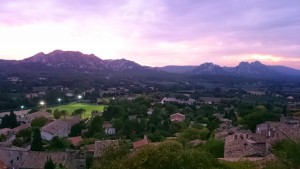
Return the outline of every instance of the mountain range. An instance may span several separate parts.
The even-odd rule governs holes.
[[[87,55],[76,51],[68,51],[56,50],[47,54],[43,53],[39,53],[33,56],[20,61],[12,60],[0,60],[0,74],[14,75],[15,74],[33,74],[41,72],[45,74],[58,73],[84,73],[107,74],[113,73],[126,75],[126,73],[130,73],[130,75],[137,74],[143,75],[150,74],[154,76],[161,76],[161,74],[174,74],[197,75],[216,75],[231,76],[256,77],[269,79],[291,77],[291,78],[298,77],[300,78],[300,70],[295,69],[283,66],[271,66],[263,64],[259,61],[251,62],[242,62],[238,65],[234,67],[224,67],[211,63],[205,63],[198,66],[177,66],[151,67],[143,66],[131,61],[125,59],[113,60],[104,60],[92,54]]]
[[[164,71],[175,73],[188,74],[199,75],[203,74],[214,75],[229,75],[233,76],[254,77],[263,77],[267,78],[284,77],[300,77],[300,70],[295,69],[283,66],[272,66],[263,64],[258,61],[254,61],[256,62],[240,62],[238,66],[232,67],[222,67],[218,65],[211,63],[205,63],[198,66],[169,66],[161,67],[160,69]]]

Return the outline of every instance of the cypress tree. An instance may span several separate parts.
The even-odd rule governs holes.
[[[51,156],[49,159],[47,156],[47,160],[44,166],[44,169],[55,169],[56,166],[54,162],[53,163]]]
[[[31,150],[34,151],[42,151],[44,150],[43,147],[42,141],[41,134],[39,129],[35,129],[33,135],[31,146]]]
[[[9,118],[10,128],[14,128],[20,125],[19,124],[17,121],[17,118],[15,113],[12,111],[10,111],[10,112]]]

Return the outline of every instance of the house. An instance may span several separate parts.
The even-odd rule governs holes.
[[[111,123],[104,123],[102,127],[104,128],[105,134],[112,135],[114,135],[116,131],[116,130]]]
[[[48,158],[52,159],[54,163],[61,164],[67,168],[78,169],[84,169],[85,167],[85,160],[84,155],[85,154],[80,151],[68,150],[65,152],[37,152],[19,148],[0,148],[0,161],[2,161],[2,163],[10,168],[29,169],[43,169],[46,162]]]
[[[73,94],[75,93],[69,92],[65,94],[67,97],[73,97],[75,95]]]
[[[12,129],[12,131],[15,135],[16,134],[20,131],[28,128],[31,127],[30,124],[21,124],[21,125]]]
[[[8,128],[2,128],[4,129],[0,129],[0,135],[3,135],[7,137],[7,138],[12,136],[13,134],[12,129]]]
[[[277,141],[285,139],[288,139],[296,141],[300,138],[300,129],[293,128],[287,124],[286,123],[278,122],[272,122],[268,121],[257,125],[256,130],[256,134],[260,137],[265,138],[266,142],[268,143],[268,147],[269,147]]]
[[[42,127],[41,131],[41,135],[42,139],[49,141],[52,140],[53,137],[57,136],[61,138],[63,137],[67,137],[70,131],[71,126],[68,125],[68,124],[61,120],[56,120],[48,124],[43,127]]]
[[[27,93],[25,96],[25,98],[29,99],[38,98],[39,96],[39,94],[37,93]]]
[[[81,136],[77,136],[75,137],[70,137],[69,136],[68,141],[70,141],[72,145],[77,146],[79,145],[82,140],[83,140]]]
[[[171,122],[181,122],[185,120],[185,115],[180,113],[177,113],[170,115],[170,118]]]
[[[39,117],[44,117],[50,120],[53,119],[52,114],[48,112],[43,111],[39,111],[39,112],[32,113],[20,118],[18,121],[25,124],[26,123],[31,123],[32,120]]]
[[[26,149],[13,147],[11,148],[0,147],[0,161],[10,168],[18,168],[20,167],[22,162],[21,162],[23,154],[28,151]]]
[[[146,136],[143,136],[145,137],[141,140],[134,142],[133,145],[134,149],[138,149],[144,146],[149,144],[149,142]]]
[[[240,131],[228,136],[225,138],[224,153],[224,158],[234,158],[253,157],[264,157],[268,154],[267,149],[266,142],[255,141],[252,137],[252,133],[249,131]]]
[[[280,122],[283,123],[287,124],[289,126],[294,129],[300,129],[300,120],[298,119],[293,118],[295,117],[289,116],[283,116],[283,114],[280,118]]]
[[[103,140],[99,141],[95,141],[94,153],[94,157],[99,157],[105,153],[105,151],[112,147],[118,146],[119,145],[119,141],[117,140]]]
[[[66,137],[67,137],[69,133],[72,126],[80,122],[81,120],[81,118],[77,116],[75,116],[70,118],[62,120],[54,120],[53,122],[49,123],[41,129],[41,133],[42,139],[50,141],[53,137],[57,136],[61,138]]]
[[[74,116],[70,117],[62,120],[70,126],[72,126],[76,124],[80,123],[81,119],[82,120],[80,116]]]
[[[14,84],[19,83],[17,82],[22,82],[21,78],[19,77],[9,77],[8,76],[7,81],[9,81]]]
[[[187,100],[181,100],[174,97],[164,97],[161,101],[160,103],[162,104],[169,103],[173,103],[182,104],[191,105],[195,103],[196,101],[194,99],[190,98]]]
[[[221,130],[219,128],[215,130],[215,134],[213,135],[215,135],[215,139],[221,140],[225,140],[226,137],[230,135],[235,134],[233,133],[237,130],[236,128]]]

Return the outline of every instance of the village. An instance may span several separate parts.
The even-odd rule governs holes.
[[[110,102],[106,107],[103,112],[94,111],[89,119],[83,119],[80,113],[74,113],[67,115],[57,110],[52,110],[41,107],[37,112],[29,112],[29,110],[23,110],[16,113],[6,113],[6,117],[15,116],[17,126],[12,126],[0,129],[1,142],[0,143],[0,163],[2,168],[43,168],[46,162],[51,158],[56,164],[60,164],[68,168],[76,168],[80,169],[89,168],[93,160],[99,158],[108,150],[112,147],[118,147],[124,140],[132,153],[149,145],[156,145],[169,140],[174,140],[191,145],[191,147],[204,145],[211,140],[219,140],[224,146],[222,156],[218,156],[219,160],[228,161],[238,161],[242,160],[261,161],[275,158],[272,152],[272,145],[277,142],[283,140],[290,140],[297,141],[300,137],[300,118],[296,116],[287,115],[286,112],[281,112],[279,119],[272,121],[263,121],[255,125],[255,130],[246,129],[241,123],[237,125],[236,116],[239,116],[238,108],[222,101],[218,101],[209,99],[199,102],[192,98],[188,98],[183,99],[172,97],[163,97],[159,100],[146,96],[140,96],[136,97],[116,98],[111,98]],[[298,109],[300,104],[291,101],[291,97],[286,99],[289,100],[288,106],[288,110]],[[263,105],[252,109],[265,113],[266,109]],[[195,131],[195,133],[186,136],[189,131]],[[55,111],[61,114],[56,118]],[[38,148],[32,147],[41,144]],[[4,117],[1,124],[5,123]],[[230,112],[234,114],[230,116]],[[38,139],[40,142],[36,143]],[[38,133],[37,137],[34,136]]]

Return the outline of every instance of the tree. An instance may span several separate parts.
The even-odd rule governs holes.
[[[60,119],[61,115],[61,112],[57,109],[55,109],[53,113],[54,118],[56,119]]]
[[[42,151],[44,150],[42,141],[41,134],[39,129],[35,129],[33,133],[32,141],[31,146],[31,150],[34,151]]]
[[[103,118],[108,121],[110,121],[112,118],[120,116],[125,113],[124,107],[123,106],[119,106],[113,105],[112,106],[108,106],[103,113]]]
[[[245,125],[252,131],[254,132],[256,129],[256,125],[262,123],[266,121],[273,121],[277,120],[277,117],[273,114],[269,112],[267,112],[266,108],[263,106],[257,106],[255,109],[255,111],[243,117]]]
[[[68,114],[69,113],[65,110],[61,110],[61,112],[60,112],[62,116],[64,116],[65,119],[66,117]]]
[[[56,168],[56,164],[53,162],[51,156],[49,159],[47,156],[47,160],[44,166],[44,169],[55,169]]]
[[[60,163],[58,165],[57,164],[55,169],[69,169],[67,167]]]
[[[208,140],[201,148],[210,153],[216,158],[220,158],[224,157],[224,142],[220,140],[215,140],[211,139],[213,140]]]
[[[284,140],[277,142],[273,147],[274,150],[274,154],[278,157],[279,161],[283,162],[288,168],[293,169],[299,169],[300,165],[299,156],[300,158],[300,141],[296,142],[289,140]]]
[[[63,150],[69,147],[70,146],[70,142],[64,139],[65,138],[60,138],[57,136],[55,136],[55,138],[54,136],[50,142],[49,147],[50,150]]]
[[[14,128],[18,126],[19,126],[19,124],[17,120],[16,114],[12,111],[11,111],[9,116],[10,118],[10,128]]]
[[[90,169],[93,161],[93,156],[89,154],[87,154],[86,159],[86,169]]]
[[[48,119],[46,117],[40,116],[42,117],[38,117],[32,120],[31,125],[33,127],[41,128],[42,127],[47,123]]]
[[[102,124],[103,126],[103,121],[100,116],[99,117],[98,115],[94,117],[91,122],[89,127],[88,128],[88,133],[87,133],[89,137],[92,137],[95,133],[99,132],[103,132]]]
[[[86,112],[86,110],[81,108],[79,109],[77,109],[71,114],[74,115],[80,116]]]
[[[197,139],[206,140],[208,138],[209,134],[210,131],[206,128],[200,129],[192,128],[188,128],[186,129],[182,132],[181,132],[179,136],[179,140],[183,141],[181,142],[189,141]]]
[[[21,130],[16,134],[16,138],[13,142],[13,145],[20,147],[26,143],[29,143],[31,140],[32,132],[32,128],[29,128]]]
[[[9,115],[5,115],[2,120],[1,125],[0,123],[0,128],[9,128],[10,124],[9,123],[10,119]]]
[[[76,136],[80,136],[82,132],[82,130],[86,128],[85,124],[83,123],[85,122],[80,122],[80,123],[73,125],[71,128],[69,136],[72,137]]]
[[[37,108],[33,108],[27,113],[30,114],[37,112],[39,110]]]
[[[9,115],[5,115],[3,119],[2,120],[1,125],[0,123],[0,128],[14,128],[20,125],[19,124],[17,121],[15,113],[12,111],[11,111]]]
[[[225,166],[219,162],[216,158],[214,158],[207,152],[196,149],[187,149],[181,144],[177,142],[172,142],[164,142],[156,146],[148,146],[136,152],[129,156],[126,156],[117,149],[106,152],[106,153],[94,162],[93,168],[110,169],[124,168],[137,169],[172,169],[176,168],[189,169],[208,169],[225,168]]]
[[[172,104],[168,103],[165,105],[165,109],[169,115],[170,114],[176,113],[176,112],[178,109],[178,107]]]

